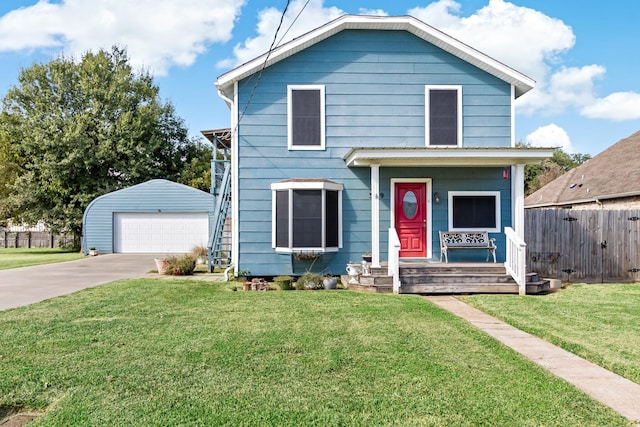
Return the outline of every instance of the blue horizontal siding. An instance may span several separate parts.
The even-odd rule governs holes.
[[[252,95],[257,76],[253,75],[239,83],[239,111],[246,111],[239,125],[239,152],[238,195],[240,248],[238,269],[249,270],[252,275],[296,274],[290,256],[276,253],[271,246],[271,183],[290,178],[326,178],[343,184],[343,248],[337,253],[324,256],[318,264],[328,273],[341,274],[347,261],[360,261],[362,251],[371,251],[370,172],[368,168],[347,168],[341,158],[353,147],[425,147],[425,85],[461,85],[463,97],[463,145],[469,147],[509,147],[511,143],[511,88],[508,84],[429,43],[403,31],[343,31],[265,69]],[[503,211],[502,226],[511,225],[509,181],[502,181],[502,168],[381,168],[381,191],[386,195],[381,201],[380,223],[382,252],[386,251],[387,234],[390,218],[390,179],[398,177],[432,178],[433,191],[439,191],[445,201],[447,190],[500,190]],[[320,84],[325,86],[326,149],[322,151],[289,151],[287,147],[287,85]],[[434,207],[433,234],[434,258],[439,257],[437,230],[447,228],[446,202]],[[251,104],[245,106],[251,95]]]
[[[210,194],[184,185],[161,179],[157,179],[100,196],[92,201],[85,211],[83,219],[83,237],[85,248],[95,247],[102,253],[113,253],[113,215],[117,212],[147,212],[182,213],[205,212],[209,213],[211,223],[211,213],[214,208],[214,196]]]

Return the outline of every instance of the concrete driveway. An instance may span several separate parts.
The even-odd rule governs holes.
[[[58,296],[72,293],[79,290],[95,286],[116,280],[141,276],[156,268],[154,260],[159,254],[107,254],[74,261],[5,270],[0,270],[0,310],[18,307],[34,303]]]

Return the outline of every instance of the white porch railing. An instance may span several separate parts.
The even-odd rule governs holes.
[[[399,254],[401,246],[400,241],[395,228],[389,228],[388,233],[389,236],[388,241],[388,275],[393,277],[393,293],[399,293],[401,282],[400,284],[399,271]]]
[[[507,273],[513,277],[519,287],[519,295],[526,295],[526,244],[524,240],[518,236],[514,230],[510,227],[505,227],[506,243],[506,259],[505,266]]]

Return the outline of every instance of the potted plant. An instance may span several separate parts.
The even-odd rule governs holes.
[[[323,277],[323,283],[324,289],[329,290],[336,289],[338,280],[336,277],[329,275]]]
[[[296,289],[310,290],[314,290],[321,286],[322,278],[319,274],[312,273],[310,272],[306,272],[297,280],[296,285]]]
[[[369,252],[364,252],[362,256],[363,260],[367,262],[371,262],[372,260],[372,254]]]
[[[155,258],[154,260],[157,268],[158,274],[163,275],[167,274],[167,262],[165,259],[161,259]]]
[[[88,252],[89,256],[95,256],[99,255],[99,250],[95,247],[90,247]]]
[[[191,249],[191,253],[196,259],[196,263],[199,264],[205,264],[207,260],[208,256],[208,250],[205,246],[201,245],[196,245]]]

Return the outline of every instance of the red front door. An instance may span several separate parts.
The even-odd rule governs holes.
[[[427,247],[426,240],[427,233],[426,200],[426,183],[416,183],[395,183],[395,227],[401,244],[400,257],[426,257],[426,251]]]

